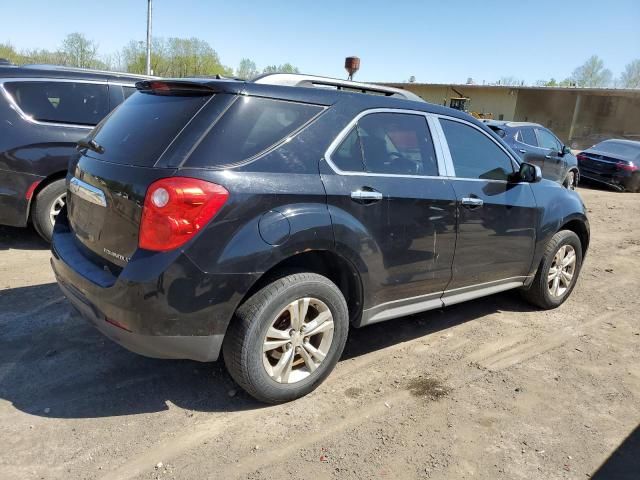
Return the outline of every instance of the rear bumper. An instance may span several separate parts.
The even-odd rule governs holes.
[[[148,357],[167,359],[188,359],[205,362],[217,360],[224,336],[223,334],[203,336],[170,336],[137,334],[118,327],[108,322],[104,314],[75,288],[67,284],[58,277],[58,283],[63,293],[84,319],[89,322],[105,336],[132,352]]]
[[[179,252],[151,255],[147,252],[135,253],[127,265],[115,276],[102,266],[98,266],[84,255],[73,234],[66,226],[66,218],[60,217],[53,234],[51,264],[62,291],[83,317],[108,337],[131,351],[154,358],[190,359],[198,361],[212,361],[217,359],[227,327],[238,305],[256,278],[253,274],[207,274],[196,267],[186,256]]]
[[[623,172],[617,173],[604,173],[591,170],[584,168],[579,168],[581,178],[605,184],[619,188],[627,188],[632,179],[632,174]]]

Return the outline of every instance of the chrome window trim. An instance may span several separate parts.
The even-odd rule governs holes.
[[[47,82],[70,83],[83,83],[109,86],[110,85],[118,85],[120,84],[110,83],[106,80],[83,80],[63,78],[35,77],[17,77],[15,78],[6,78],[0,81],[0,90],[7,100],[11,108],[15,110],[22,119],[30,123],[43,126],[52,126],[70,128],[75,128],[89,130],[95,128],[95,125],[53,122],[37,120],[22,110],[14,98],[5,88],[5,83],[32,82]],[[131,86],[122,84],[121,86]]]
[[[490,135],[481,128],[466,120],[441,114],[433,114],[438,120],[438,134],[442,134],[442,142],[446,147],[446,157],[450,167],[451,177],[454,179],[470,181],[474,181],[496,183],[508,183],[508,180],[480,179],[456,176],[452,158],[446,137],[442,128],[440,121],[441,119],[453,121],[467,125],[475,129],[484,135],[504,152],[510,160],[515,173],[519,167],[519,163],[510,153],[510,152],[501,145]]]
[[[340,132],[331,143],[325,152],[324,158],[329,166],[336,174],[346,176],[363,176],[400,178],[441,179],[447,176],[442,174],[446,169],[443,157],[443,150],[438,140],[436,140],[432,127],[432,122],[428,121],[431,115],[427,112],[416,110],[389,108],[375,108],[362,111],[351,120]],[[383,173],[347,171],[341,170],[332,160],[331,155],[338,149],[342,142],[350,133],[360,119],[368,115],[378,113],[385,113],[408,114],[421,116],[425,118],[432,141],[436,157],[439,174],[434,176]]]

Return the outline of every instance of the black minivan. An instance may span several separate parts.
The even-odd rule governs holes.
[[[64,182],[70,158],[77,156],[76,145],[78,141],[87,136],[97,123],[135,91],[135,82],[149,77],[64,67],[41,65],[16,66],[0,64],[0,224],[12,226],[23,227],[30,221],[41,236],[47,240],[51,237],[54,220],[65,203],[66,187]]]
[[[575,285],[589,242],[589,225],[580,195],[542,178],[539,167],[520,162],[515,154],[492,130],[465,113],[423,102],[409,92],[373,85],[300,75],[272,74],[250,82],[201,79],[144,81],[137,83],[137,91],[94,130],[82,145],[82,155],[69,167],[67,205],[56,221],[52,247],[52,265],[61,288],[73,305],[104,334],[131,350],[152,357],[213,361],[222,353],[230,374],[248,393],[265,402],[282,402],[302,396],[317,387],[332,370],[343,350],[349,329],[446,306],[509,289],[521,289],[526,298],[542,308],[555,308],[565,301]]]

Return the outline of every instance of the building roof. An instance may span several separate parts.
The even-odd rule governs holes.
[[[640,89],[616,88],[569,87],[554,86],[556,87],[540,86],[495,85],[467,84],[461,84],[401,82],[402,83],[392,82],[377,82],[379,83],[397,88],[406,89],[410,90],[414,87],[440,88],[467,89],[475,90],[482,89],[512,90],[527,91],[562,92],[583,93],[595,95],[623,96],[632,95],[640,96]]]

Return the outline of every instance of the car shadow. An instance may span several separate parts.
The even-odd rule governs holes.
[[[50,248],[50,245],[40,237],[37,233],[31,226],[24,228],[20,228],[4,226],[0,226],[0,250],[18,249],[23,250],[46,250]]]
[[[167,411],[169,402],[188,410],[212,412],[256,409],[264,406],[240,391],[226,372],[222,360],[208,365],[197,362],[149,359],[129,352],[100,334],[77,314],[63,296],[55,283],[0,290],[0,396],[21,411],[34,415],[58,418],[93,418]],[[520,312],[531,309],[514,293],[503,293],[439,311],[424,313],[351,331],[342,360],[364,355],[403,342],[435,333],[500,310]]]
[[[594,480],[637,480],[640,476],[640,425],[638,425],[612,454],[608,458],[591,477]]]

